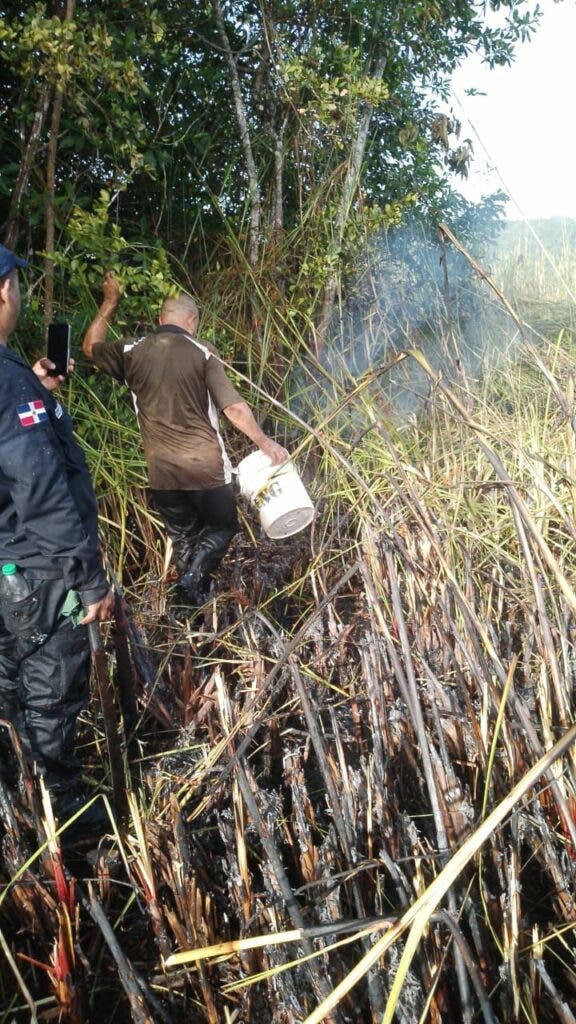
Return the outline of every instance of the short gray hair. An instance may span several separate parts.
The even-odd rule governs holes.
[[[192,315],[199,317],[199,310],[197,304],[191,296],[184,292],[174,297],[168,297],[163,303],[161,311],[161,317],[165,322],[169,322],[170,318],[176,316],[185,318]]]

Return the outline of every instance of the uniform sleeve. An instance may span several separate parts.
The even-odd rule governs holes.
[[[69,487],[66,466],[60,444],[48,419],[26,425],[26,413],[17,411],[27,408],[7,399],[6,390],[2,391],[3,408],[0,418],[0,473],[9,492],[16,512],[18,527],[54,567],[60,568],[67,584],[97,600],[106,593],[108,586],[101,562],[98,547],[82,520],[77,506]],[[36,400],[36,406],[42,406],[38,416],[46,415],[41,401]]]
[[[233,404],[243,401],[242,398],[233,386],[227,376],[223,366],[217,356],[215,357],[211,354],[207,361],[206,370],[206,385],[213,400],[220,411]]]
[[[124,352],[126,341],[118,341],[108,342],[104,341],[95,343],[92,348],[91,357],[94,364],[99,368],[120,382],[125,382],[125,367]]]

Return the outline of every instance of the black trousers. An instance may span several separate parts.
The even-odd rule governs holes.
[[[224,485],[217,488],[191,491],[150,489],[149,493],[153,507],[158,511],[164,523],[167,533],[173,544],[174,561],[180,576],[188,571],[200,556],[207,571],[213,571],[223,558],[233,537],[240,530],[233,491],[231,485]]]
[[[24,569],[31,593],[21,601],[10,605],[0,602],[0,717],[13,722],[29,761],[35,762],[48,787],[56,793],[62,793],[79,780],[81,769],[75,753],[76,722],[88,699],[90,667],[90,653],[87,627],[73,625],[59,614],[68,591],[62,579],[40,579],[38,569],[32,574]],[[6,757],[11,748],[5,729],[0,729],[0,757]]]

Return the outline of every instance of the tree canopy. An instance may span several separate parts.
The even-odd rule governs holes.
[[[295,291],[305,275],[309,292],[303,299],[326,328],[331,308],[334,272],[375,233],[412,216],[430,220],[467,213],[467,206],[451,186],[451,171],[465,173],[472,151],[448,105],[448,77],[469,52],[478,51],[491,66],[511,62],[516,44],[527,39],[537,23],[537,8],[528,0],[407,0],[353,0],[345,6],[335,0],[210,0],[193,6],[165,0],[153,3],[68,0],[64,3],[0,4],[2,170],[0,204],[5,240],[23,251],[45,254],[45,298],[51,309],[54,280],[66,283],[68,295],[94,282],[105,264],[130,264],[121,270],[134,291],[162,292],[171,273],[189,283],[235,249],[254,267],[272,251],[276,277]]]

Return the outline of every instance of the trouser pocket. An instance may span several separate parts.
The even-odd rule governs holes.
[[[31,590],[27,596],[18,601],[9,603],[4,599],[0,600],[0,611],[7,631],[18,639],[18,656],[23,656],[31,650],[43,644],[55,628],[66,594],[66,589],[63,579],[54,580],[30,581]]]
[[[21,682],[27,737],[30,744],[30,755],[45,775],[49,787],[61,787],[78,778],[79,764],[74,751],[74,745],[77,717],[87,702],[90,662],[87,628],[82,626],[74,628],[64,620],[41,647],[37,648],[21,662]]]

